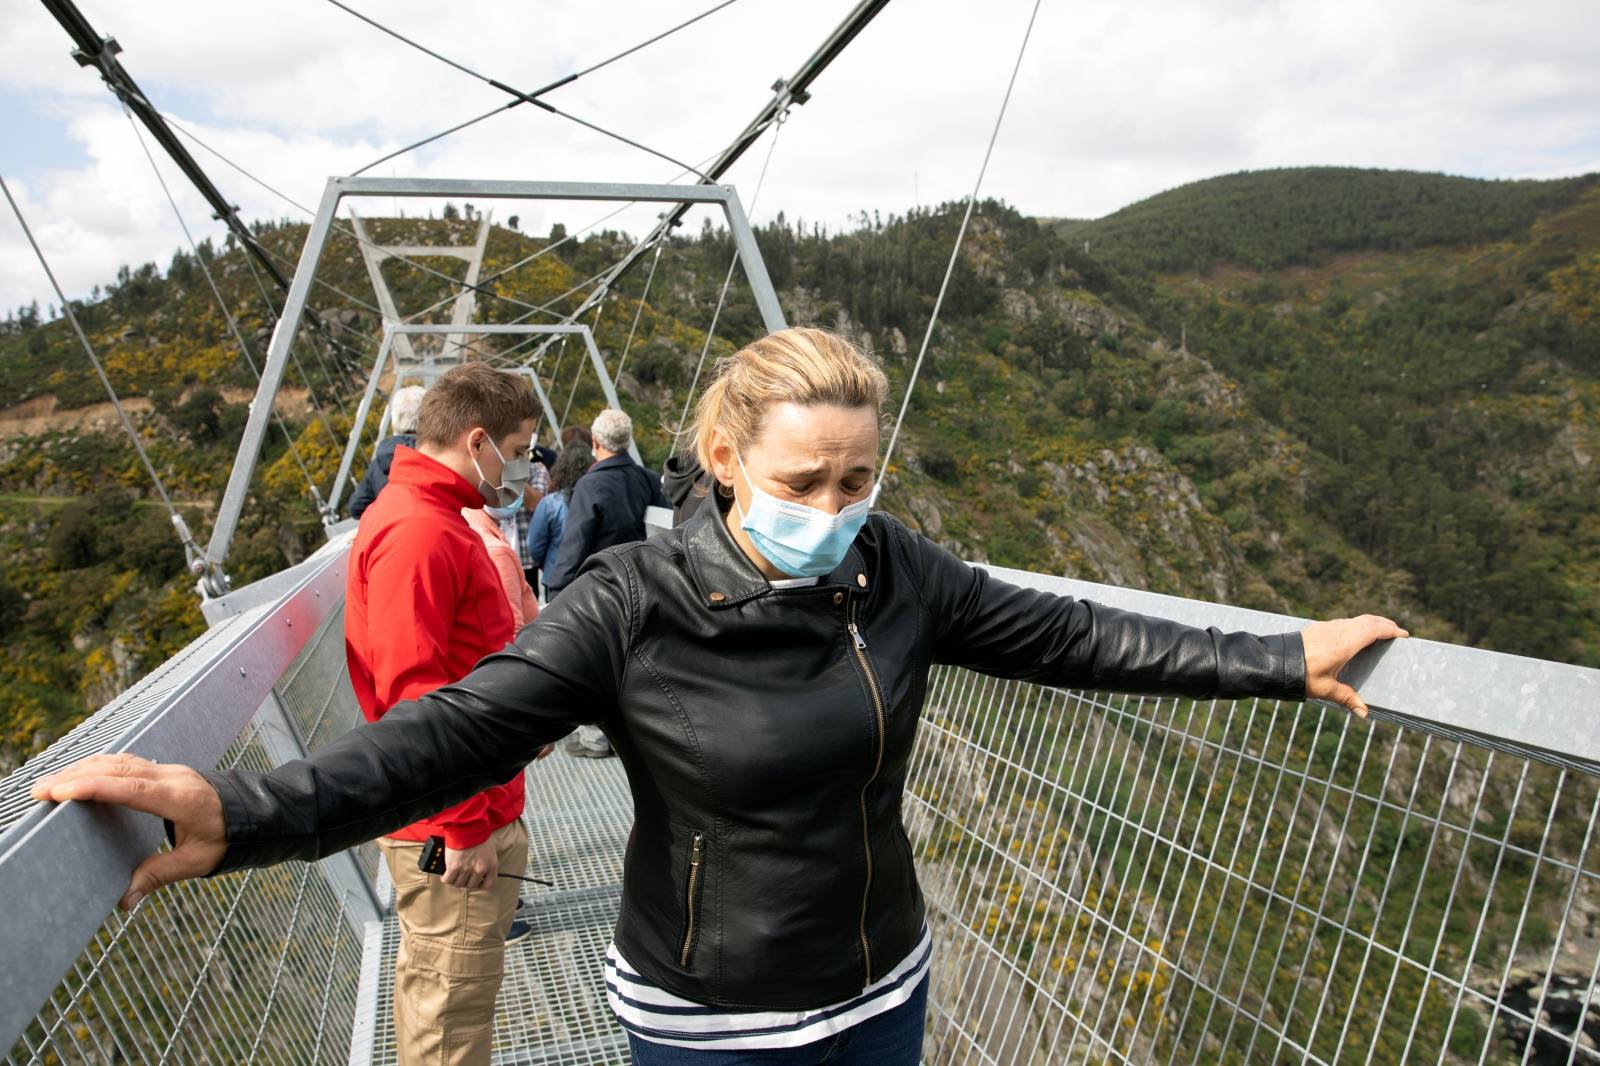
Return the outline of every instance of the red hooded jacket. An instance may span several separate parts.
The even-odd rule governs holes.
[[[397,447],[387,485],[361,517],[347,574],[345,630],[349,674],[359,706],[369,722],[379,718],[391,707],[463,678],[484,655],[503,649],[515,634],[512,615],[497,573],[480,538],[461,515],[462,508],[484,506],[478,490],[455,472],[412,448]],[[496,830],[520,816],[524,805],[524,780],[520,772],[503,785],[492,787],[451,808],[390,834],[395,839],[418,841],[441,834],[448,848],[459,850],[483,843]]]

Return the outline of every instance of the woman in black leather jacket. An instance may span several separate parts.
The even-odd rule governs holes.
[[[544,745],[584,722],[601,724],[628,770],[637,817],[608,975],[613,1003],[631,1034],[637,1062],[764,1062],[784,1048],[782,1062],[918,1062],[928,950],[921,898],[899,807],[930,667],[939,662],[1050,685],[1207,697],[1325,698],[1365,714],[1359,695],[1336,680],[1343,663],[1371,641],[1405,635],[1392,622],[1368,616],[1268,637],[1204,630],[1008,585],[972,568],[882,513],[870,513],[885,379],[875,362],[825,331],[790,329],[764,338],[724,361],[700,403],[696,451],[717,486],[688,524],[647,542],[606,550],[505,650],[482,661],[469,676],[268,774],[206,773],[119,756],[95,757],[35,784],[37,798],[117,801],[173,820],[175,847],[137,869],[124,906],[176,879],[331,853],[426,815],[516,771]]]

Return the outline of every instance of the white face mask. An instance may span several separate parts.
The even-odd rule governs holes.
[[[736,498],[733,506],[741,511],[740,525],[763,556],[784,572],[800,577],[821,577],[833,571],[841,563],[869,515],[871,498],[846,506],[836,515],[807,505],[779,499],[755,487],[737,451],[736,458],[751,495],[749,510],[739,507]]]
[[[488,506],[515,511],[515,507],[520,505],[526,485],[531,477],[531,462],[525,458],[507,460],[500,452],[493,439],[486,437],[487,441],[502,463],[501,482],[497,485],[487,479],[478,463],[476,455],[470,457],[480,478],[479,489]],[[482,492],[484,485],[491,491],[487,494]]]

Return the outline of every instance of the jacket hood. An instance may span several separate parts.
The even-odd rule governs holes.
[[[668,458],[664,468],[662,483],[663,492],[676,510],[690,502],[696,485],[702,481],[705,472],[695,457],[675,454]]]

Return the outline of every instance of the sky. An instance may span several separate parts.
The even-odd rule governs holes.
[[[1346,165],[1426,170],[1493,178],[1562,176],[1600,170],[1600,7],[1594,0],[1077,0],[1043,0],[982,190],[1036,216],[1098,217],[1167,188],[1237,170],[1306,165]],[[298,204],[314,207],[325,181],[505,102],[498,90],[392,39],[325,0],[278,0],[274,5],[83,0],[79,6],[96,30],[119,40],[123,63],[158,108],[237,165]],[[862,210],[889,213],[966,196],[972,189],[1034,0],[893,0],[813,86],[813,95],[728,174],[758,224],[777,214],[843,228]],[[69,296],[82,297],[125,264],[166,263],[185,240],[128,120],[94,72],[75,65],[65,31],[33,0],[0,1],[0,170]],[[738,0],[685,30],[549,94],[552,104],[680,160],[698,163],[723,148],[855,4],[846,0]],[[357,8],[465,66],[526,90],[597,62],[711,6],[712,0],[542,0],[538,3],[349,0]],[[375,168],[374,175],[660,182],[674,177],[677,165],[524,106]],[[56,299],[13,217],[0,204],[0,309]],[[190,141],[195,157],[247,218],[307,219],[307,214]],[[525,232],[590,224],[612,208],[566,202],[496,204],[497,219],[516,213]],[[195,238],[222,233],[203,202],[151,143]],[[641,234],[656,212],[641,206],[606,224]],[[356,210],[387,215],[397,205],[377,203]]]

